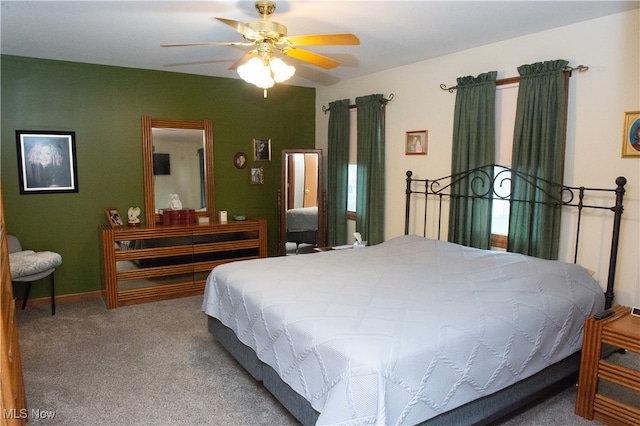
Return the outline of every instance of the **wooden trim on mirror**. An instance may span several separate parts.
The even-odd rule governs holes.
[[[210,223],[215,223],[215,207],[213,145],[213,138],[212,121],[207,119],[201,120],[183,120],[161,119],[154,118],[147,116],[142,116],[143,167],[145,211],[145,217],[147,226],[152,226],[160,223],[160,216],[155,213],[155,202],[153,164],[153,139],[152,128],[167,128],[200,130],[204,130],[205,172],[205,189],[206,211],[197,211],[195,216],[202,217],[208,217]]]

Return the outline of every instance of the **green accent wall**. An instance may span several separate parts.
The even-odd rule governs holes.
[[[262,90],[240,80],[167,72],[37,59],[3,55],[1,59],[1,174],[7,232],[17,235],[26,249],[59,251],[64,261],[55,274],[57,294],[71,294],[101,290],[99,226],[107,224],[104,208],[118,208],[124,219],[129,206],[144,207],[142,164],[141,117],[147,115],[156,118],[199,120],[211,119],[213,123],[215,194],[216,209],[228,211],[229,217],[239,214],[266,218],[268,222],[269,255],[277,254],[277,191],[279,187],[282,148],[315,148],[315,89],[280,85],[270,89],[265,100]],[[19,187],[16,130],[74,131],[76,136],[76,152],[79,193],[20,194]],[[272,162],[253,162],[253,138],[272,139]],[[251,165],[264,167],[264,185],[251,185],[249,174]],[[238,171],[232,163],[237,151],[245,152],[249,161],[247,168]],[[34,286],[31,297],[46,297],[49,284]],[[15,289],[21,298],[22,289]]]

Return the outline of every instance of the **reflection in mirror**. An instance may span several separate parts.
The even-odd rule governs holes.
[[[206,217],[210,222],[214,221],[215,213],[213,183],[213,150],[212,125],[210,120],[193,121],[156,119],[149,117],[143,117],[143,147],[146,224],[156,224],[160,222],[160,211],[171,207],[172,200],[174,206],[195,210],[197,217]],[[180,203],[176,203],[172,194],[178,194]]]
[[[324,245],[324,213],[321,170],[322,164],[322,157],[321,150],[283,150],[282,165],[282,175],[280,197],[280,220],[279,253],[283,255],[290,253],[298,253],[311,250],[315,247]]]
[[[201,211],[206,211],[204,153],[204,131],[191,129],[159,128],[152,128],[153,142],[155,210],[169,209],[173,194],[178,194],[182,207]]]

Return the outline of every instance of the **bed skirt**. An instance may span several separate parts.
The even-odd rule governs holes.
[[[548,394],[573,385],[577,382],[580,359],[580,352],[576,352],[567,358],[526,379],[495,393],[471,402],[426,421],[422,425],[444,425],[457,424],[480,425],[491,423]],[[208,316],[208,330],[214,337],[256,380],[260,381],[293,416],[304,425],[314,425],[320,414],[311,407],[310,403],[281,380],[273,368],[259,360],[253,350],[238,340],[234,332],[215,318]]]

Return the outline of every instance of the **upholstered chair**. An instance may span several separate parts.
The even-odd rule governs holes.
[[[28,300],[32,282],[42,279],[50,275],[51,303],[52,315],[55,315],[55,297],[54,274],[55,269],[62,264],[62,258],[60,254],[49,251],[44,251],[36,252],[32,250],[23,250],[20,242],[18,238],[12,235],[8,235],[8,245],[10,256],[10,266],[12,282],[26,283],[22,306],[24,310]]]

